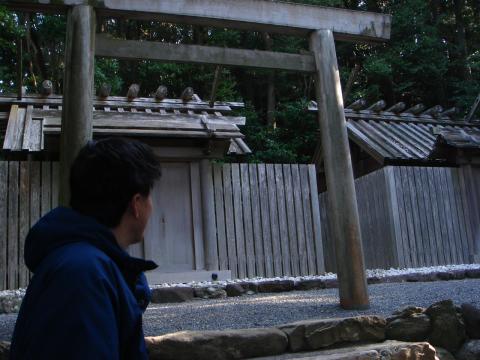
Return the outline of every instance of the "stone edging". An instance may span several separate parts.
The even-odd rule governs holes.
[[[432,360],[444,359],[470,360],[480,358],[480,310],[467,303],[458,308],[451,300],[444,300],[436,303],[427,308],[422,308],[410,306],[397,311],[387,318],[373,315],[344,318],[305,320],[276,327],[213,331],[185,331],[158,336],[145,338],[151,359],[176,360],[196,359],[201,360],[244,359],[264,357],[264,360],[283,359],[283,354],[294,353],[315,352],[314,358],[327,360],[364,360],[375,359]],[[9,343],[0,341],[0,360],[8,359]],[[312,359],[308,355],[295,358]]]
[[[329,288],[338,288],[338,283],[335,278],[319,279],[289,279],[271,280],[241,281],[224,284],[225,283],[212,283],[206,286],[201,285],[197,286],[181,284],[164,287],[156,287],[152,288],[152,303],[174,303],[204,299],[217,299],[222,298],[257,294],[258,293],[273,293],[295,291],[315,290]],[[442,271],[437,271],[429,273],[416,273],[379,277],[375,276],[367,278],[368,284],[393,283],[404,282],[426,282],[435,281],[458,280],[469,278],[480,278],[480,268],[473,269]],[[0,314],[11,313],[15,313],[19,311],[24,292],[18,290],[6,295],[0,296]]]
[[[310,352],[313,357],[306,354],[298,356],[307,359],[351,360],[386,359],[419,360],[437,360],[436,352],[441,359],[471,360],[480,358],[480,342],[477,337],[480,329],[480,323],[473,321],[480,316],[480,310],[464,303],[460,309],[450,300],[444,300],[436,303],[427,308],[409,307],[396,311],[388,318],[373,315],[344,318],[307,320],[270,328],[212,331],[185,331],[154,337],[146,337],[146,343],[150,353],[150,359],[179,360],[195,359],[199,360],[222,359],[245,359],[263,357],[267,359],[280,359],[293,358],[285,354]]]
[[[328,288],[337,288],[338,284],[337,279],[303,279],[299,280],[281,279],[282,280],[252,281],[244,281],[234,282],[226,284],[211,284],[207,286],[190,286],[186,285],[163,287],[157,287],[152,289],[152,303],[169,303],[182,302],[199,299],[214,299],[239,296],[250,295],[258,293],[273,293],[294,291],[316,290]],[[368,284],[393,283],[406,282],[426,282],[437,281],[460,280],[467,278],[480,278],[480,269],[469,269],[465,270],[438,271],[429,273],[412,273],[403,275],[399,275],[380,277],[371,277],[367,278]]]

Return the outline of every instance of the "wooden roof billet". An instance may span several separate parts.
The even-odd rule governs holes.
[[[240,102],[215,102],[213,107],[210,107],[209,103],[204,101],[193,101],[185,102],[179,99],[165,99],[158,101],[153,98],[136,98],[130,101],[126,97],[110,96],[106,99],[98,97],[94,98],[94,109],[111,108],[115,109],[121,107],[125,109],[135,109],[140,110],[149,109],[153,111],[156,109],[174,110],[189,111],[187,110],[228,113],[234,109],[244,108],[244,104]],[[57,107],[62,105],[62,96],[58,95],[53,95],[46,97],[35,95],[28,95],[19,100],[15,97],[9,96],[0,96],[0,106],[13,104],[20,105],[33,105],[34,107],[49,106]]]
[[[105,0],[101,1],[75,0],[0,0],[0,4],[25,11],[64,11],[68,6],[77,5],[93,5],[100,16],[117,16],[152,20],[157,19],[165,22],[184,23],[204,26],[227,27],[274,33],[280,33],[304,36],[319,28],[332,30],[337,40],[384,41],[390,39],[391,23],[391,15],[370,12],[276,1],[258,0],[143,0]]]
[[[438,134],[456,134],[444,136],[456,137],[459,148],[463,143],[467,146],[477,146],[476,141],[480,141],[477,136],[480,132],[480,121],[467,122],[463,120],[456,120],[451,117],[454,113],[451,109],[445,111],[439,106],[428,109],[416,115],[411,112],[374,111],[360,109],[367,107],[366,103],[357,101],[355,106],[345,108],[345,114],[349,139],[375,159],[382,164],[401,164],[445,164],[446,157],[432,156],[435,147],[439,140],[437,138]],[[317,112],[317,106],[315,102],[311,102],[308,107],[310,111]],[[319,161],[319,155],[314,155],[314,161]],[[403,110],[402,106],[388,108]],[[464,134],[461,140],[458,134]],[[319,154],[319,150],[314,153]]]
[[[109,97],[108,101],[102,100],[96,100],[94,104],[93,121],[93,136],[119,135],[132,137],[200,139],[220,139],[227,140],[244,138],[238,126],[245,125],[245,117],[224,115],[229,113],[232,109],[225,103],[211,107],[200,101],[186,103],[175,99],[167,99],[159,102],[152,99],[143,98],[128,102],[123,97]],[[14,98],[0,98],[0,106],[9,107],[9,118],[2,150],[10,152],[40,152],[45,150],[45,138],[49,136],[59,136],[61,128],[61,97],[53,96],[48,98],[34,97],[28,97],[19,102]],[[244,153],[248,153],[248,146],[244,143],[240,147]],[[234,103],[237,107],[242,104]]]

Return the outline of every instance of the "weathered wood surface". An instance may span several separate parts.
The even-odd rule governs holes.
[[[472,176],[467,168],[401,167],[386,167],[355,180],[357,192],[363,243],[365,251],[366,268],[414,267],[470,263],[480,240],[479,220],[474,216],[480,212],[478,205],[480,201],[478,191],[471,186],[480,182],[480,172]],[[330,257],[334,254],[332,236],[328,231],[324,231],[323,241],[327,271],[335,271],[335,264]],[[319,195],[323,228],[326,224],[326,202],[327,192]]]
[[[10,289],[15,288],[18,284],[19,267],[18,260],[19,236],[18,232],[19,220],[19,189],[19,162],[9,162],[8,183],[9,184],[8,191],[8,208],[7,231],[7,239],[8,243],[7,250],[7,258],[8,268],[7,275],[8,279],[7,284]]]
[[[182,234],[178,241],[173,243],[175,252],[169,255],[169,261],[172,265],[169,271],[190,270],[204,270],[206,265],[205,251],[208,244],[210,266],[216,266],[216,259],[210,258],[216,255],[216,244],[214,245],[215,240],[211,238],[207,240],[203,237],[207,234],[211,237],[211,222],[215,219],[205,219],[205,214],[202,213],[203,205],[210,206],[210,204],[202,204],[201,173],[200,164],[196,162],[190,162],[190,181],[188,181],[188,177],[179,173],[173,174],[170,184],[161,187],[161,192],[172,192],[172,198],[168,203],[173,202],[178,199],[173,194],[177,188],[176,192],[185,193],[185,191],[175,186],[177,182],[186,179],[190,186],[190,200],[187,195],[179,202],[188,203],[188,199],[192,202],[181,209],[174,211],[163,210],[165,215],[171,218],[169,224],[175,224],[175,227],[168,227],[164,223],[165,229],[169,229],[171,233],[166,232],[166,237],[164,242],[169,242],[168,238],[175,238],[175,235]],[[191,215],[191,220],[193,236],[193,255],[191,251],[191,241],[192,237],[182,231],[190,221],[188,220]],[[184,268],[177,266],[176,261],[179,258],[184,259],[183,264]],[[179,170],[185,168],[185,164],[178,163]],[[208,231],[204,228],[205,224],[209,227]],[[211,216],[211,208],[207,210]],[[185,217],[180,220],[179,215]],[[153,239],[157,235],[153,234]]]
[[[237,277],[239,273],[237,267],[238,260],[236,246],[235,221],[234,219],[233,200],[232,178],[231,173],[231,165],[227,163],[222,170],[223,178],[224,205],[225,211],[225,226],[227,247],[228,257],[228,269],[232,271],[232,277],[234,273]],[[217,225],[221,222],[217,220]],[[218,238],[217,241],[221,241]],[[226,269],[220,269],[223,270],[228,270]]]
[[[223,182],[221,169],[216,165],[213,169],[213,176],[215,215],[217,236],[218,252],[219,260],[218,258],[219,269],[224,270],[228,269],[228,262],[227,241],[225,227],[225,214],[224,203],[225,203],[223,191]]]
[[[215,270],[219,269],[218,259],[217,238],[216,240],[214,197],[213,177],[212,168],[210,161],[206,159],[200,161],[200,173],[202,213],[203,234],[205,254],[205,270]]]
[[[119,59],[140,59],[157,60],[167,62],[209,64],[274,69],[302,72],[313,72],[315,69],[312,55],[293,54],[259,50],[253,50],[237,49],[207,46],[163,43],[159,42],[128,40],[122,40],[109,38],[102,35],[96,37],[96,48],[95,52],[96,56],[116,58]]]
[[[24,262],[23,256],[24,258],[25,239],[30,228],[30,176],[29,161],[24,161],[20,162],[19,171],[20,169],[19,189],[19,230],[17,262],[18,266],[18,283],[20,287],[25,287],[28,285],[29,273]]]
[[[138,123],[153,126],[154,124],[148,122],[156,122],[155,126],[161,127],[164,123],[167,128],[169,123],[175,124],[181,128],[182,122],[187,124],[183,127],[193,126],[198,129],[203,122],[222,129],[222,126],[231,125],[245,125],[246,119],[241,116],[220,116],[213,114],[188,114],[180,113],[178,114],[168,113],[164,115],[157,112],[153,113],[141,112],[136,113],[126,112],[117,112],[95,111],[93,115],[93,126],[106,126],[131,127]],[[32,113],[34,117],[46,118],[45,126],[60,126],[61,122],[60,117],[61,112],[58,110],[39,110],[35,109]]]
[[[315,166],[308,166],[308,172],[310,188],[310,197],[312,213],[313,231],[315,250],[316,263],[317,267],[316,269],[317,273],[321,273],[325,271],[325,262],[323,246],[322,241],[322,230],[320,213],[320,209],[316,179]]]
[[[327,186],[330,192],[328,209],[332,216],[332,229],[336,239],[337,273],[339,281],[339,289],[340,305],[346,309],[356,309],[369,307],[369,302],[363,254],[361,234],[350,153],[339,72],[333,35],[330,30],[318,30],[311,33],[310,38],[310,50],[314,55],[317,69],[315,87],[318,106],[318,119],[321,131],[321,140],[323,152]]]
[[[258,177],[258,167],[254,164],[249,164],[248,167],[249,168],[250,180],[249,184],[251,197],[252,215],[253,229],[254,237],[253,241],[254,241],[255,258],[256,272],[258,276],[265,276],[265,261],[263,244],[262,231],[262,223],[259,188]]]
[[[247,276],[250,278],[256,276],[256,264],[254,244],[253,227],[252,211],[251,200],[251,190],[250,186],[243,186],[241,187],[242,193],[242,202],[244,225],[245,242],[246,254]],[[245,184],[249,184],[250,179],[249,174],[248,168],[248,164],[240,164],[240,171],[241,181],[242,185]]]
[[[477,262],[480,254],[480,169],[471,165],[466,165],[461,167],[459,171],[460,185],[465,212],[467,215],[467,226],[471,229],[470,248],[470,260]]]
[[[239,267],[230,267],[232,277],[255,276],[279,276],[320,274],[324,272],[323,246],[322,241],[315,170],[313,165],[299,165],[248,164],[215,164],[213,167],[216,209],[217,239],[219,248],[228,249],[227,253],[228,259],[219,258],[219,264],[233,264]],[[292,182],[292,171],[295,167],[299,181]],[[301,229],[303,243],[299,243],[297,229]],[[317,204],[316,210],[312,208],[312,204]],[[299,257],[300,247],[303,257]],[[297,200],[293,192],[297,193]],[[323,257],[318,259],[319,254]],[[305,231],[306,226],[309,230]]]
[[[67,29],[66,33],[64,94],[62,106],[62,124],[60,138],[60,204],[67,205],[70,199],[69,176],[69,169],[79,151],[92,137],[92,127],[94,84],[94,53],[95,31],[95,14],[93,8],[89,5],[79,5],[69,9],[67,13]]]
[[[95,2],[97,12],[102,15],[115,16],[127,16],[131,18],[150,19],[158,19],[168,22],[176,22],[209,26],[228,27],[273,33],[281,33],[297,35],[306,35],[310,32],[319,28],[329,29],[334,32],[337,39],[342,40],[381,41],[388,40],[390,36],[391,16],[384,14],[327,7],[314,6],[273,1],[245,0],[217,0],[213,2],[208,0],[166,0],[162,1],[152,0],[136,1],[106,0],[101,2]],[[54,10],[62,11],[67,6],[92,4],[90,0],[46,0],[41,2],[20,0],[1,0],[0,2],[13,8],[21,9],[25,11]]]
[[[7,220],[8,218],[8,162],[4,161],[0,161],[0,231],[0,289],[4,289],[8,288],[7,277],[8,272],[7,270],[8,262],[7,264],[8,242],[7,232],[8,226]]]
[[[23,258],[24,254],[25,238],[31,226],[37,222],[41,215],[41,211],[49,211],[52,206],[52,201],[59,203],[51,189],[54,185],[51,181],[51,169],[50,165],[42,166],[41,162],[25,161],[0,161],[0,290],[27,287],[30,275]],[[53,164],[58,170],[58,161]]]

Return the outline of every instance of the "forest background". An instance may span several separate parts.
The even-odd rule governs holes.
[[[387,13],[392,15],[392,39],[384,44],[358,44],[337,42],[337,53],[346,105],[362,97],[370,104],[383,98],[389,106],[402,100],[409,105],[422,103],[429,107],[440,103],[444,108],[457,106],[459,118],[468,112],[480,90],[480,0],[298,0],[294,2]],[[254,152],[246,161],[261,162],[305,163],[311,161],[318,134],[317,118],[306,110],[306,104],[315,97],[312,76],[295,73],[252,69],[223,67],[216,99],[228,101],[245,101],[246,107],[241,111],[248,119],[243,131],[247,143]],[[17,40],[22,37],[23,82],[29,93],[35,93],[44,79],[52,80],[56,94],[62,94],[66,17],[61,15],[16,14],[0,6],[0,93],[14,93],[16,88]],[[108,33],[117,38],[222,46],[251,49],[262,49],[296,53],[308,50],[308,39],[255,32],[250,32],[125,19],[102,19],[97,22],[97,31]],[[216,66],[163,63],[152,61],[121,61],[113,59],[95,58],[95,86],[105,83],[112,84],[112,95],[125,95],[130,84],[139,83],[141,87],[140,96],[150,96],[161,83],[169,88],[169,97],[178,97],[185,87],[192,86],[202,99],[209,99]]]

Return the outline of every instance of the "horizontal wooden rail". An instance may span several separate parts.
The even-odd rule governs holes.
[[[106,16],[126,16],[130,18],[151,19],[158,19],[164,21],[186,23],[207,26],[238,28],[248,30],[290,34],[304,36],[313,30],[321,29],[330,29],[338,40],[382,41],[390,39],[391,21],[390,15],[369,12],[275,1],[257,0],[141,0],[106,0],[93,2],[89,0],[44,0],[40,1],[26,0],[0,0],[0,4],[4,4],[13,8],[25,11],[64,11],[66,6],[95,4],[98,14]]]
[[[304,72],[311,72],[315,71],[315,67],[313,56],[309,54],[305,55],[255,50],[236,49],[206,46],[193,45],[173,44],[157,42],[113,39],[103,36],[97,36],[95,52],[97,56],[109,57],[123,59],[142,59],[157,60],[171,62],[177,62],[239,66],[285,70]]]

